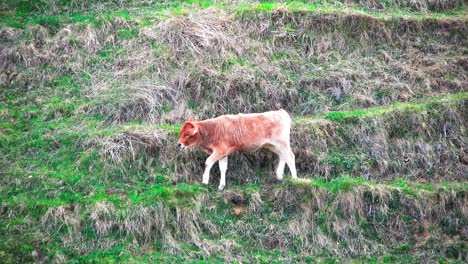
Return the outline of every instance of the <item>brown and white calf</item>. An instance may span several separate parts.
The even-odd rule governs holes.
[[[297,174],[295,164],[295,157],[290,146],[290,137],[291,119],[287,112],[281,109],[281,110],[262,113],[227,115],[220,116],[216,118],[202,121],[194,121],[192,118],[185,122],[180,132],[180,137],[177,144],[183,149],[188,147],[199,146],[202,150],[210,155],[206,161],[202,184],[208,184],[210,170],[214,163],[219,160],[219,164],[221,175],[219,190],[223,189],[225,185],[225,178],[229,155],[237,151],[255,151],[261,148],[265,148],[275,153],[279,156],[279,162],[276,171],[276,176],[278,180],[282,180],[286,162],[287,163],[293,179],[297,179]]]

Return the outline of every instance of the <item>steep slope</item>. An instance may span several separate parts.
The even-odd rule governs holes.
[[[468,257],[466,248],[468,212],[467,180],[468,170],[467,125],[468,121],[467,32],[466,3],[457,0],[375,1],[328,1],[277,3],[202,1],[117,2],[113,1],[7,1],[0,6],[0,259],[5,262],[152,262],[159,261],[322,262],[465,262]],[[180,152],[175,144],[181,123],[189,117],[208,118],[227,113],[257,112],[284,107],[294,117],[292,140],[301,182],[276,183],[273,175],[276,157],[265,151],[252,154],[236,154],[230,159],[226,191],[218,193],[214,187],[219,175],[218,169],[213,167],[210,188],[199,186],[205,155],[195,150]]]

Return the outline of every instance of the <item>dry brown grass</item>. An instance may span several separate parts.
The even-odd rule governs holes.
[[[296,12],[279,9],[270,14],[247,14],[233,15],[214,9],[190,12],[188,16],[170,16],[159,19],[154,27],[141,28],[138,21],[129,21],[118,18],[103,20],[100,27],[77,23],[53,31],[41,26],[34,26],[21,30],[3,29],[0,57],[1,84],[35,87],[43,86],[56,77],[56,73],[90,74],[90,80],[85,83],[87,96],[97,101],[88,112],[104,115],[113,124],[137,120],[153,123],[165,122],[178,123],[191,116],[206,118],[227,113],[267,111],[276,108],[284,108],[296,114],[310,114],[322,111],[390,104],[395,101],[407,101],[422,96],[461,91],[467,84],[465,56],[466,26],[462,19],[430,20],[393,19],[382,20],[363,15]],[[120,30],[136,28],[140,31],[136,37],[128,39],[119,37]],[[43,66],[53,66],[55,71],[43,72]],[[391,45],[393,49],[381,50],[377,45]],[[102,58],[99,52],[112,52]]]
[[[124,209],[116,208],[113,204],[105,202],[99,202],[90,205],[85,208],[61,206],[57,207],[51,207],[42,218],[42,224],[47,235],[54,236],[66,230],[67,236],[62,239],[63,247],[81,247],[82,252],[87,252],[97,248],[110,248],[117,243],[113,239],[109,239],[109,235],[116,234],[135,241],[138,247],[146,245],[157,245],[167,252],[172,253],[180,252],[180,243],[188,243],[198,247],[207,255],[224,249],[223,245],[229,247],[235,246],[235,242],[227,241],[223,244],[219,245],[202,238],[202,233],[218,236],[218,227],[201,216],[201,205],[206,203],[207,196],[201,195],[194,200],[195,206],[190,208],[178,207],[170,208],[160,204],[147,207],[139,205],[130,206]],[[89,223],[97,235],[96,239],[88,240],[86,245],[82,235],[83,229]]]
[[[340,108],[388,104],[396,100],[409,100],[423,94],[460,91],[466,85],[463,58],[455,59],[456,54],[460,54],[466,28],[462,21],[455,20],[434,22],[396,21],[374,23],[374,19],[364,16],[310,15],[279,10],[270,17],[236,17],[211,9],[188,16],[163,18],[155,28],[142,28],[137,39],[118,39],[118,29],[136,27],[138,22],[131,22],[117,18],[104,22],[100,28],[81,24],[69,25],[53,33],[38,25],[23,32],[32,36],[30,41],[17,41],[17,33],[2,34],[12,43],[2,50],[2,82],[7,84],[26,78],[16,69],[20,64],[30,67],[33,75],[44,65],[56,65],[58,72],[93,72],[89,86],[89,94],[100,102],[91,112],[106,115],[111,123],[121,123],[136,119],[148,122],[178,122],[192,115],[204,118],[226,113],[261,111],[282,107],[296,113],[311,113],[333,109],[334,102],[353,97],[352,105],[341,104]],[[91,65],[88,57],[77,51],[81,48],[91,51],[91,56],[110,47],[121,50],[112,60],[103,59]],[[368,58],[360,58],[361,53],[372,53],[374,45],[394,43],[400,49],[390,52],[381,51]],[[42,74],[30,79],[30,85],[43,84],[54,77]],[[428,44],[421,41],[421,33],[433,32],[434,40]],[[350,30],[349,25],[364,25],[371,27],[359,32]],[[299,89],[317,96],[313,101],[298,93]],[[271,61],[271,56],[284,53],[287,57]],[[157,55],[152,51],[152,44],[162,49]],[[388,94],[388,97],[376,98],[375,93]],[[291,43],[299,45],[300,49],[291,48]],[[310,71],[317,72],[316,76],[308,76]],[[329,69],[322,69],[321,64],[327,64]],[[298,80],[289,74],[301,76]],[[310,58],[318,61],[311,64]],[[401,53],[408,54],[399,59]],[[428,51],[434,56],[426,56]],[[381,62],[380,52],[385,63]]]
[[[466,123],[463,117],[466,102],[462,100],[454,105],[441,104],[428,111],[416,112],[411,110],[397,111],[377,117],[350,119],[347,123],[335,124],[324,124],[323,121],[300,124],[293,132],[294,149],[301,170],[310,171],[318,175],[328,177],[332,174],[340,172],[335,165],[331,166],[326,161],[328,157],[326,153],[339,149],[356,150],[360,153],[352,155],[355,159],[351,167],[346,170],[357,176],[370,175],[387,178],[393,175],[403,174],[410,178],[425,178],[435,181],[446,179],[462,179],[466,166],[460,158],[466,156],[464,152]],[[369,164],[366,160],[373,161]]]
[[[80,244],[83,240],[81,232],[82,224],[80,218],[80,211],[81,209],[79,205],[67,206],[50,207],[42,218],[41,221],[44,228],[49,235],[53,236],[57,235],[60,231],[66,230],[67,236],[62,238],[63,244],[66,245]]]
[[[339,191],[336,195],[324,192],[318,188],[309,189],[297,188],[280,188],[272,196],[275,209],[285,215],[289,215],[288,230],[301,241],[301,249],[305,252],[319,252],[325,248],[340,256],[354,256],[362,254],[374,254],[384,249],[384,245],[401,243],[412,240],[418,233],[418,225],[423,222],[438,226],[444,223],[451,229],[465,232],[463,227],[458,225],[460,218],[456,215],[465,210],[466,206],[462,204],[466,199],[466,195],[462,193],[446,192],[439,192],[435,195],[442,197],[438,200],[431,194],[420,191],[417,197],[405,194],[399,191],[392,191],[382,186],[367,186],[363,185],[349,192]],[[438,229],[430,236],[438,237],[443,230]],[[453,199],[454,204],[448,204],[442,201]],[[409,221],[407,216],[411,216]]]
[[[0,86],[27,90],[44,88],[63,74],[85,86],[82,97],[90,102],[78,112],[96,114],[105,120],[101,125],[107,128],[133,121],[142,121],[144,125],[128,127],[117,133],[84,141],[91,150],[98,149],[104,168],[103,179],[113,170],[120,170],[122,175],[129,176],[127,169],[152,171],[156,167],[166,168],[174,183],[198,183],[206,156],[197,150],[182,152],[176,147],[176,137],[165,130],[152,127],[156,123],[179,123],[191,116],[206,118],[228,113],[264,111],[282,107],[296,116],[331,110],[349,110],[363,107],[389,105],[393,102],[464,91],[467,85],[466,24],[465,19],[377,19],[365,15],[292,12],[281,8],[270,13],[248,13],[233,15],[213,9],[192,12],[188,15],[160,17],[153,27],[142,28],[138,21],[129,21],[119,18],[102,21],[99,26],[82,23],[64,25],[52,30],[43,26],[30,26],[23,30],[0,28]],[[331,192],[322,189],[291,186],[273,187],[276,157],[264,150],[254,154],[237,154],[230,158],[228,178],[241,185],[260,185],[262,189],[249,195],[229,185],[232,190],[221,194],[200,195],[193,199],[194,207],[139,204],[128,204],[122,208],[109,202],[49,207],[41,219],[39,240],[63,234],[62,245],[67,250],[86,254],[94,250],[107,250],[119,244],[116,238],[132,241],[127,247],[134,254],[139,247],[154,246],[165,252],[177,254],[183,251],[181,243],[199,248],[189,257],[223,256],[226,260],[257,261],[242,252],[244,246],[271,251],[277,248],[282,254],[292,249],[305,255],[328,249],[331,255],[343,257],[379,254],[396,245],[415,241],[420,254],[443,253],[452,244],[467,236],[466,220],[468,199],[464,191],[418,191],[416,196],[400,190],[364,185],[350,191]],[[331,178],[341,173],[383,181],[397,177],[424,181],[465,180],[467,168],[466,128],[468,114],[465,100],[432,105],[430,110],[393,111],[382,115],[331,122],[323,119],[300,122],[293,129],[293,148],[299,168],[304,177]],[[411,1],[415,9],[446,8],[461,1]],[[329,161],[333,151],[353,159],[349,168]],[[2,204],[0,210],[2,217],[19,218],[22,213]],[[381,8],[378,1],[360,1],[361,5],[374,9]],[[140,30],[136,36],[121,37],[121,30]],[[55,252],[55,263],[66,262],[66,256]],[[14,230],[21,234],[32,219],[25,219],[26,224]],[[90,226],[97,237],[86,238]],[[217,167],[213,172],[212,181],[217,181]],[[41,252],[35,251],[35,260],[40,261]],[[431,240],[441,242],[431,247]]]
[[[122,123],[135,119],[144,120],[151,123],[155,123],[161,121],[161,117],[164,116],[164,111],[165,104],[172,104],[182,100],[178,91],[167,86],[154,84],[155,81],[147,80],[143,79],[122,88],[126,94],[130,94],[130,99],[126,101],[119,111],[119,115],[114,117],[115,119],[111,122]]]
[[[389,248],[405,243],[414,244],[423,259],[430,258],[435,254],[441,254],[461,236],[467,235],[465,214],[468,210],[466,193],[462,191],[438,189],[433,192],[418,190],[415,195],[383,185],[361,185],[346,191],[331,192],[321,188],[289,183],[283,186],[252,193],[251,198],[246,198],[243,193],[236,190],[217,195],[201,195],[194,198],[194,207],[168,207],[162,204],[146,205],[133,205],[125,208],[117,207],[107,202],[99,202],[81,207],[60,206],[50,208],[42,218],[42,224],[46,235],[64,234],[62,241],[64,247],[85,253],[97,248],[108,249],[117,243],[111,236],[116,235],[123,239],[133,240],[132,247],[141,248],[148,246],[155,246],[170,254],[178,254],[182,252],[181,243],[196,246],[200,251],[190,253],[192,257],[203,257],[222,254],[226,259],[241,261],[254,261],[246,254],[238,254],[240,247],[236,241],[242,241],[242,246],[265,250],[277,250],[284,253],[293,250],[304,255],[322,254],[326,249],[329,254],[345,258],[368,254],[380,254]],[[217,210],[217,217],[232,213],[231,208],[246,208],[236,221],[227,221],[221,226],[210,221],[211,210]],[[96,233],[96,238],[84,240],[83,235],[88,223]],[[65,261],[65,256],[57,254],[57,261]],[[439,241],[435,247],[431,244],[433,240]]]
[[[124,132],[116,135],[103,141],[91,142],[90,145],[99,144],[101,147],[101,153],[103,157],[108,159],[115,164],[124,168],[124,163],[127,161],[136,162],[141,158],[141,154],[143,154],[149,158],[149,163],[144,163],[140,160],[140,166],[151,167],[152,156],[156,155],[163,157],[165,154],[160,152],[163,148],[173,144],[167,140],[167,131],[156,129],[148,129],[143,131],[139,131],[138,133],[132,132]]]
[[[406,8],[413,11],[442,11],[458,7],[463,5],[463,1],[459,0],[409,0],[411,1],[397,0],[384,1],[374,0],[352,0],[346,2],[356,3],[363,7],[367,9],[374,10],[384,10],[388,8]]]
[[[257,214],[261,212],[264,204],[264,202],[261,197],[261,195],[259,192],[255,192],[251,194],[250,200],[248,204],[248,209],[249,213],[253,214]]]
[[[226,55],[234,54],[240,56],[243,54],[243,44],[242,35],[239,35],[240,30],[239,24],[234,21],[232,17],[221,11],[216,9],[208,9],[195,13],[191,13],[187,16],[172,16],[160,22],[156,28],[158,35],[163,37],[163,41],[167,43],[175,54],[179,56],[190,54],[197,56],[215,53],[215,54]]]
[[[380,181],[397,178],[435,182],[447,180],[463,180],[466,171],[465,150],[466,140],[464,136],[467,122],[464,118],[466,99],[454,102],[438,103],[425,110],[394,110],[380,115],[357,118],[351,118],[341,122],[334,122],[322,119],[301,121],[294,126],[292,133],[293,150],[296,155],[296,164],[304,177],[330,178],[343,173],[358,177]],[[143,127],[141,128],[130,128],[126,131],[107,138],[95,138],[90,146],[99,148],[103,158],[111,160],[110,168],[118,166],[122,169],[128,168],[129,164],[150,171],[154,163],[173,170],[172,178],[177,182],[182,181],[199,182],[206,155],[197,149],[181,152],[176,146],[177,135],[157,128]],[[266,183],[274,181],[272,175],[277,159],[274,154],[264,150],[254,153],[237,153],[230,158],[228,177],[244,184],[260,181]],[[212,181],[216,181],[219,176],[217,165],[213,170]],[[256,171],[260,168],[266,171],[267,175],[261,175]]]

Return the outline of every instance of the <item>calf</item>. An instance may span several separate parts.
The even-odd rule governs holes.
[[[183,149],[195,146],[200,146],[202,150],[210,155],[206,161],[202,184],[208,184],[210,170],[214,163],[219,160],[219,164],[221,175],[219,190],[223,190],[225,183],[225,178],[229,155],[237,151],[255,151],[261,148],[265,148],[275,153],[279,156],[279,162],[276,171],[276,176],[278,180],[282,180],[286,162],[287,163],[293,179],[297,179],[297,174],[295,166],[295,157],[290,146],[290,137],[291,119],[287,112],[281,109],[281,110],[262,113],[243,114],[233,115],[225,115],[212,119],[201,121],[194,121],[192,118],[185,122],[180,132],[180,137],[177,144]]]

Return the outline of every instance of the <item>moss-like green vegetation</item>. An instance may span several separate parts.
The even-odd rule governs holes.
[[[243,4],[235,9],[237,13],[242,14],[250,12],[271,12],[277,10],[286,10],[290,12],[305,12],[328,13],[338,13],[345,12],[349,14],[361,14],[370,16],[375,18],[390,19],[388,18],[402,17],[414,19],[418,20],[430,17],[433,19],[441,19],[453,17],[464,17],[466,13],[466,6],[460,6],[444,12],[436,12],[432,13],[411,11],[407,9],[389,8],[384,12],[376,12],[357,5],[353,5],[349,6],[336,4],[332,0],[330,4],[326,1],[315,3],[296,1],[292,1],[290,2],[264,2],[256,4]]]
[[[335,192],[341,191],[344,192],[348,192],[359,186],[368,186],[368,182],[361,178],[342,177],[340,178],[336,178],[328,182],[322,179],[312,180],[305,179],[305,180],[294,181],[292,182],[294,185],[311,187],[322,188],[328,191]]]
[[[191,0],[176,0],[157,2],[139,7],[137,3],[133,3],[136,7],[132,8],[132,0],[129,4],[129,9],[122,9],[110,1],[104,1],[103,5],[108,7],[109,11],[96,13],[92,1],[86,1],[81,5],[51,2],[52,7],[41,1],[32,5],[27,1],[11,1],[14,3],[4,3],[4,13],[0,20],[0,25],[16,28],[24,28],[30,25],[40,25],[50,28],[56,28],[60,25],[72,23],[87,23],[98,26],[115,18],[120,18],[127,21],[136,20],[142,21],[144,25],[148,25],[156,18],[164,17],[168,14],[177,15],[187,15],[193,8],[204,9],[212,7],[217,8],[225,8],[240,16],[253,12],[271,13],[277,10],[285,10],[289,12],[304,12],[330,14],[346,14],[365,15],[379,19],[390,19],[399,17],[416,20],[461,18],[465,18],[467,9],[465,5],[460,5],[447,10],[434,12],[416,11],[405,8],[388,8],[383,12],[379,12],[357,5],[345,5],[336,1],[323,1],[316,3],[312,3],[300,1],[282,2],[243,3],[239,5],[234,5],[221,1],[201,0],[197,1]],[[45,15],[43,9],[52,8],[60,11]]]
[[[329,180],[319,179],[300,179],[297,181],[291,181],[289,182],[292,186],[311,187],[325,190],[333,193],[340,192],[352,192],[361,187],[373,189],[383,189],[391,191],[396,190],[406,195],[425,197],[428,194],[433,194],[447,192],[455,192],[466,193],[468,190],[468,184],[464,183],[444,182],[433,184],[426,184],[415,182],[411,182],[401,179],[384,183],[377,183],[360,178],[354,178],[345,175],[340,177]]]
[[[319,113],[315,116],[299,116],[294,118],[293,122],[295,125],[299,125],[303,123],[314,122],[318,122],[322,120],[329,120],[335,122],[343,122],[356,120],[362,118],[377,118],[380,116],[397,112],[410,112],[437,111],[437,107],[442,105],[459,102],[463,102],[468,99],[468,95],[465,91],[460,93],[445,95],[440,97],[423,100],[419,102],[395,102],[390,106],[359,109],[348,111],[333,111],[326,113]]]
[[[365,117],[374,117],[395,111],[409,111],[414,112],[429,111],[433,109],[435,105],[440,105],[441,103],[462,101],[468,99],[468,93],[463,92],[456,94],[452,94],[436,98],[432,98],[428,100],[419,103],[415,102],[409,102],[405,103],[399,102],[395,102],[392,106],[388,107],[380,107],[364,109],[360,109],[349,111],[335,111],[325,114],[324,117],[329,120],[340,122],[345,121],[349,119]],[[303,120],[301,117],[297,120]]]
[[[177,133],[177,135],[180,131],[182,127],[182,125],[172,125],[164,124],[160,124],[158,127],[161,129],[163,129],[175,134]]]

